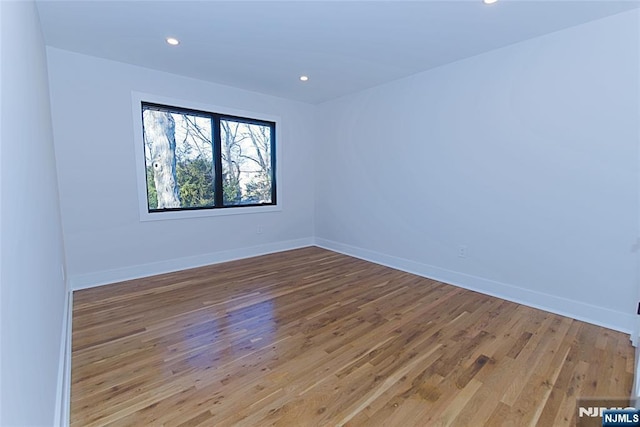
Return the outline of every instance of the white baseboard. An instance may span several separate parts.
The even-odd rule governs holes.
[[[315,244],[320,247],[337,252],[428,278],[528,306],[579,320],[625,333],[631,334],[635,327],[635,316],[558,296],[539,292],[479,277],[401,258],[321,238],[315,238]]]
[[[68,289],[65,294],[62,329],[60,348],[55,412],[54,419],[54,426],[67,427],[70,421],[69,416],[70,405],[71,373],[71,343],[72,321],[72,304],[73,306],[72,292]]]
[[[71,290],[79,290],[129,280],[209,265],[224,262],[278,252],[314,245],[314,239],[310,237],[301,239],[278,242],[262,245],[217,252],[189,257],[174,259],[163,261],[86,274],[70,276]]]
[[[640,380],[639,376],[640,370],[640,363],[638,351],[635,351],[634,368],[634,382],[632,387],[630,399],[636,399],[636,400],[640,398]]]
[[[74,276],[70,278],[71,290],[79,290],[134,279],[261,255],[315,245],[327,249],[439,281],[518,303],[626,333],[631,335],[635,327],[635,316],[627,313],[620,312],[554,295],[543,293],[488,279],[454,271],[369,250],[326,239],[309,237],[301,239],[285,241],[164,261]]]

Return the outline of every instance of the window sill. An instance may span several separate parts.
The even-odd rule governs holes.
[[[156,212],[151,213],[144,211],[140,211],[140,221],[157,221],[196,218],[223,216],[255,214],[273,212],[278,212],[283,209],[277,205],[270,205],[268,206],[260,206],[240,207],[213,209],[190,210],[178,211]]]

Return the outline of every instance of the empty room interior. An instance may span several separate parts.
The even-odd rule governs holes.
[[[640,306],[640,5],[634,1],[475,0],[423,1],[0,1],[1,95],[0,426],[450,426],[591,425],[589,405],[634,405]]]

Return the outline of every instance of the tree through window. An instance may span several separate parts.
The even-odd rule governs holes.
[[[247,118],[231,116],[143,102],[142,111],[148,211],[154,212],[174,210],[209,209],[226,207],[276,205],[275,176],[275,123]]]

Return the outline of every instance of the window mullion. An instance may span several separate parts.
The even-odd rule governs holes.
[[[223,187],[222,166],[221,133],[219,116],[214,115],[212,118],[213,124],[212,128],[213,136],[213,159],[215,167],[214,186],[215,207],[223,207]]]

